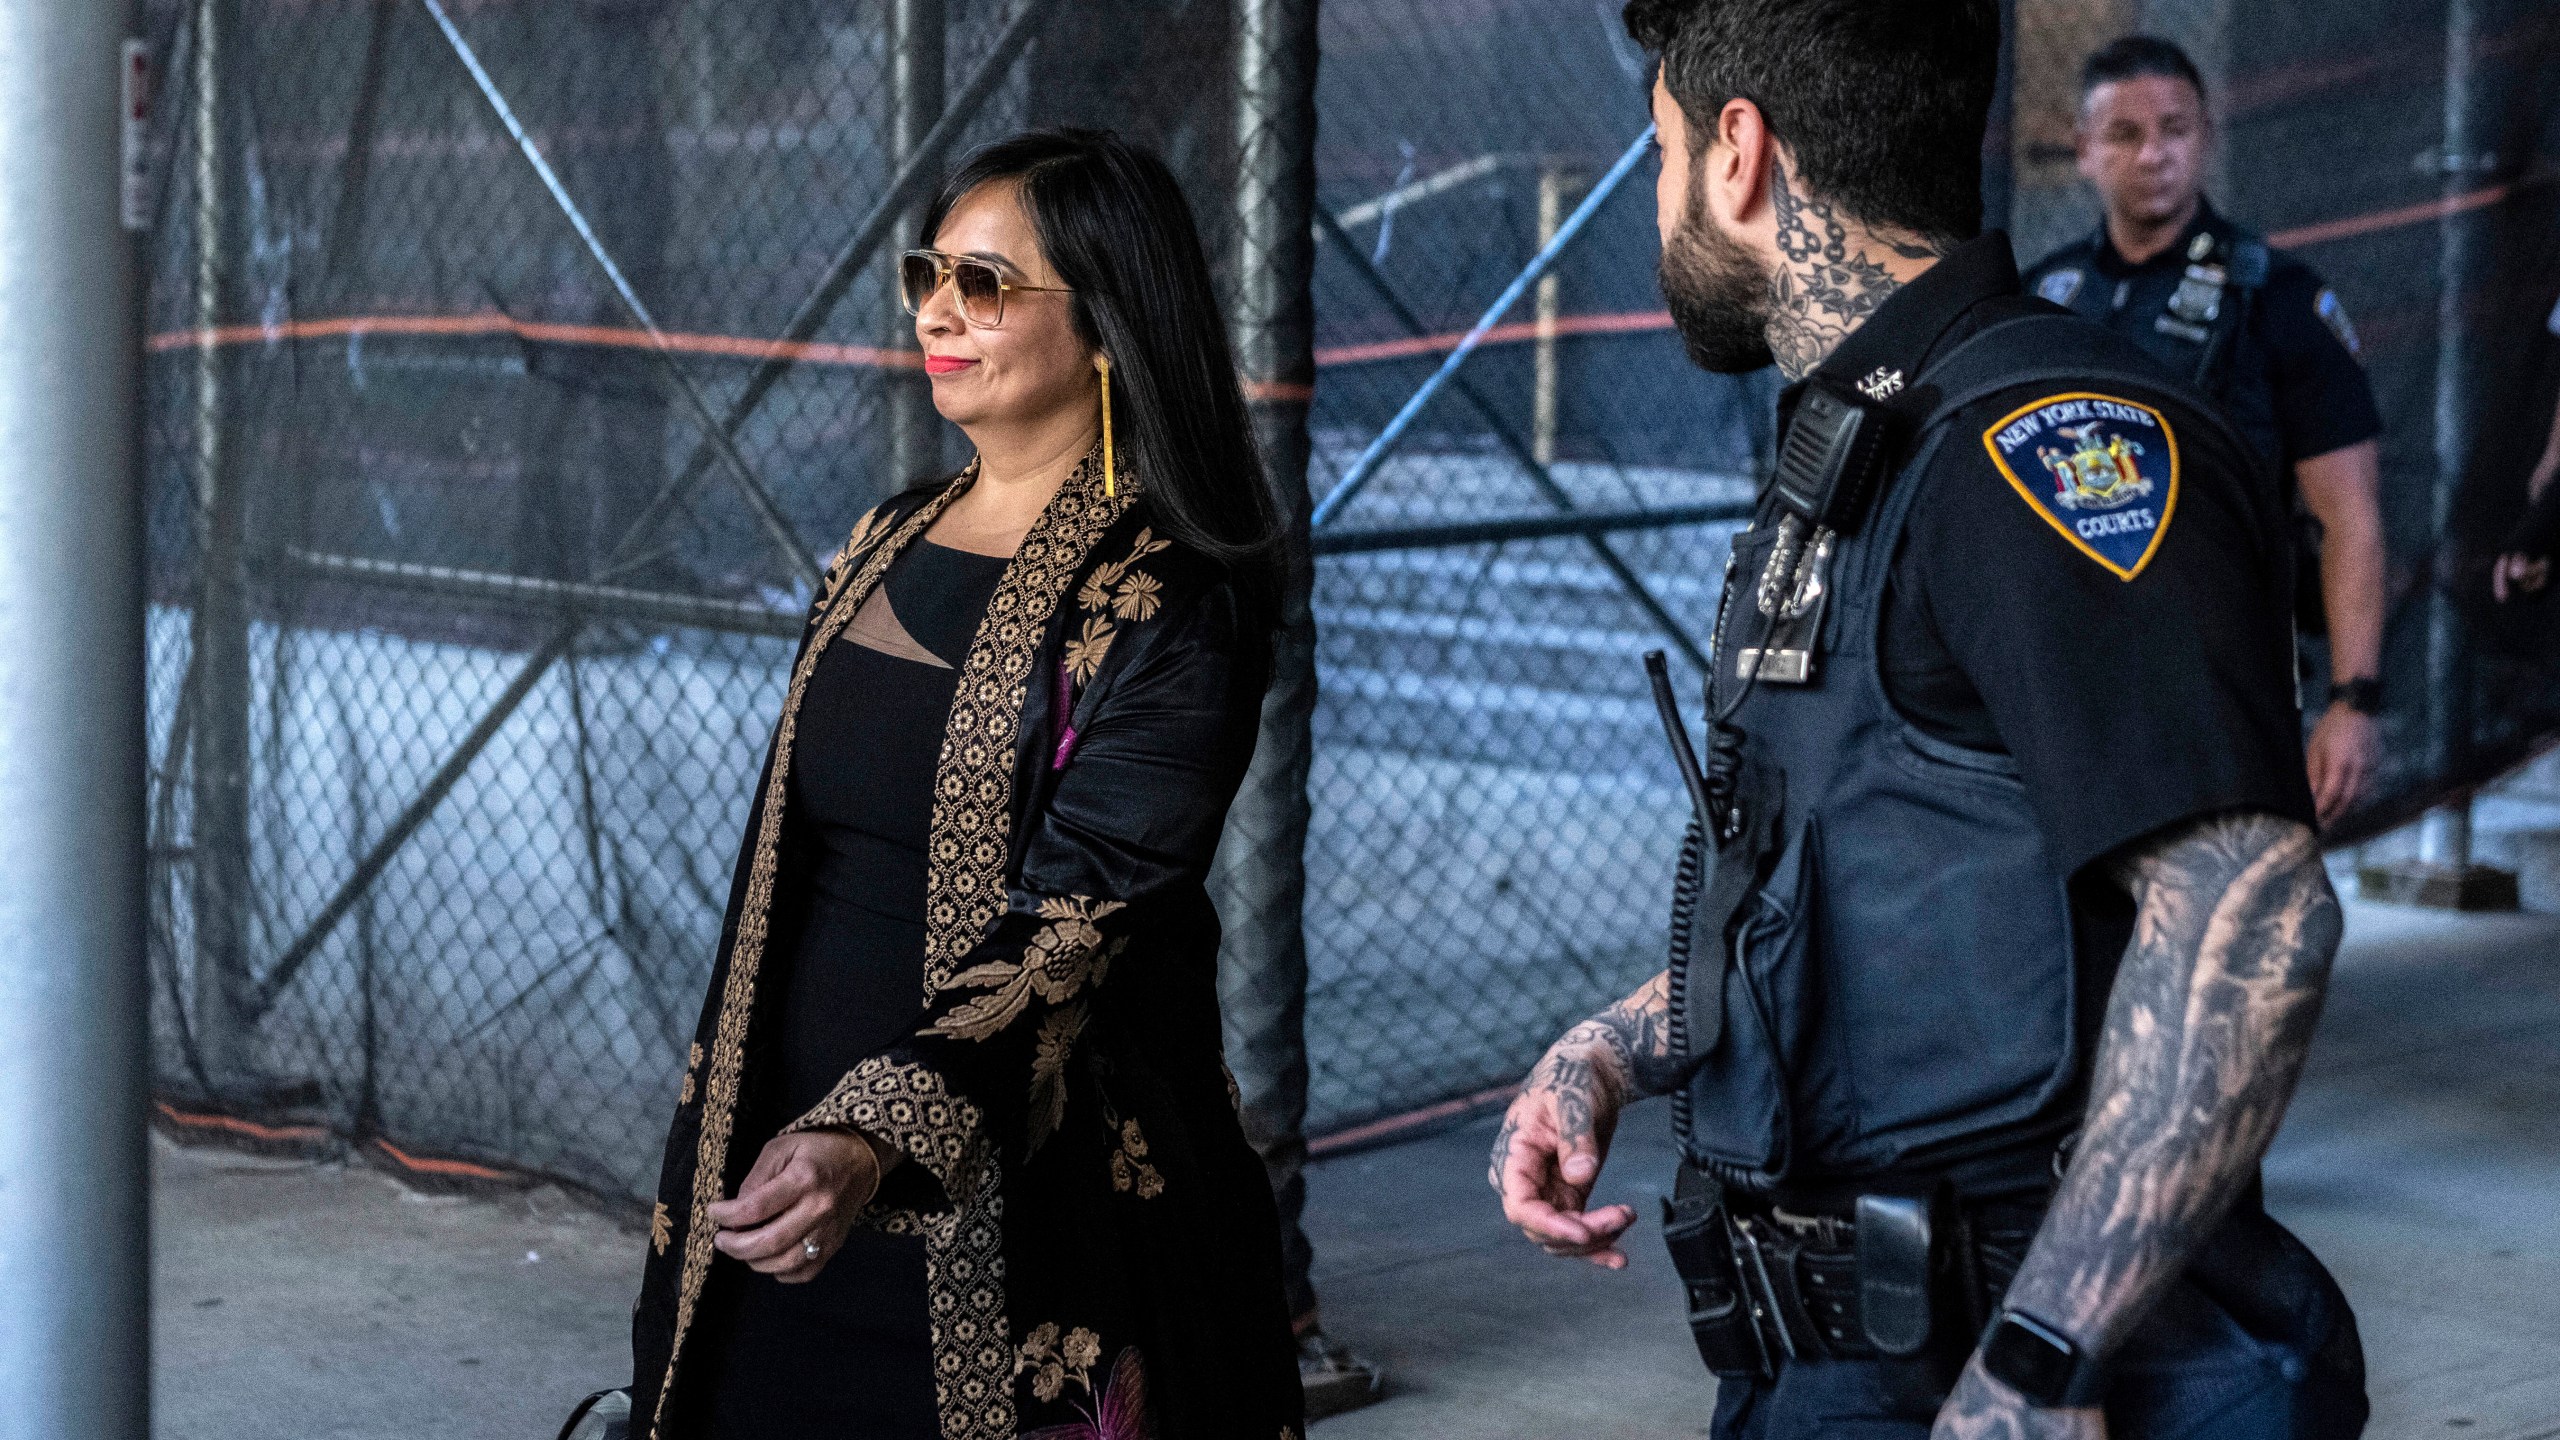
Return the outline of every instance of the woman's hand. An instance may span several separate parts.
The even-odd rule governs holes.
[[[779,1136],[765,1146],[734,1198],[710,1205],[707,1216],[718,1229],[713,1242],[720,1251],[784,1283],[803,1283],[815,1277],[840,1247],[855,1218],[876,1193],[885,1170],[877,1147],[857,1131],[814,1130]]]

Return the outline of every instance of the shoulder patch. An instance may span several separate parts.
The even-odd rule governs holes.
[[[2173,516],[2178,494],[2180,462],[2175,433],[2160,410],[2119,397],[2074,391],[2041,398],[2006,415],[1983,432],[1983,442],[1996,468],[2025,501],[2076,549],[2125,582],[2136,578],[2156,554]]]
[[[2360,356],[2360,340],[2339,299],[2333,289],[2323,286],[2318,292],[2314,302],[2315,312],[2352,356]]]
[[[2084,272],[2077,268],[2063,268],[2048,274],[2037,283],[2036,292],[2041,298],[2058,305],[2068,306],[2080,291],[2085,279]]]

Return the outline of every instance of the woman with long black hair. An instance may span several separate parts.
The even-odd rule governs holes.
[[[633,1433],[665,1440],[1064,1436],[1293,1440],[1302,1422],[1272,1201],[1220,1061],[1214,973],[1220,931],[1203,880],[1254,743],[1279,589],[1279,510],[1264,480],[1193,220],[1166,166],[1107,133],[1047,130],[980,150],[944,185],[900,274],[938,406],[978,451],[960,475],[898,495],[861,519],[817,595],[749,822],[711,985],[668,1143],[635,1333]]]

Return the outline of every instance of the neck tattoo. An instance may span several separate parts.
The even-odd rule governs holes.
[[[1856,237],[1829,201],[1817,195],[1800,195],[1791,187],[1784,164],[1771,169],[1771,195],[1776,224],[1775,239],[1782,261],[1772,280],[1772,302],[1766,335],[1777,366],[1789,381],[1800,379],[1825,359],[1902,284],[1868,249],[1871,242],[1904,259],[1936,259],[1944,253],[1936,248],[1888,239],[1861,229]]]

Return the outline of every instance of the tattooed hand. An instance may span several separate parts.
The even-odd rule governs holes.
[[[2096,1356],[2113,1352],[2202,1244],[2252,1177],[2293,1092],[2321,1006],[2342,923],[2312,831],[2297,822],[2245,812],[2195,821],[2137,849],[2115,871],[2136,902],[2135,930],[2111,992],[2084,1126],[2052,1205],[2006,1297],[2008,1304],[2060,1330]],[[2090,1434],[2087,1430],[2045,1431],[1983,1394],[1986,1378],[1951,1397],[1939,1423],[1940,1436]]]
[[[2103,1411],[2096,1409],[2039,1409],[1984,1371],[1978,1358],[1969,1364],[1936,1421],[1931,1440],[2105,1440],[2107,1432]]]
[[[1605,1268],[1620,1269],[1628,1262],[1615,1243],[1636,1219],[1632,1206],[1614,1205],[1591,1211],[1582,1209],[1600,1172],[1619,1112],[1630,1099],[1666,1090],[1679,1079],[1669,1035],[1668,972],[1598,1015],[1573,1027],[1552,1045],[1533,1070],[1509,1109],[1493,1147],[1487,1180],[1503,1198],[1505,1217],[1550,1254],[1585,1258]]]

